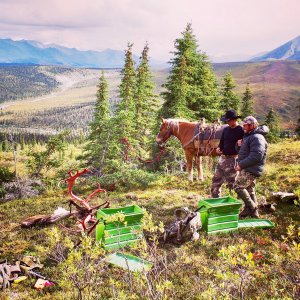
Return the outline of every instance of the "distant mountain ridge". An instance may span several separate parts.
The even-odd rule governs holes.
[[[53,44],[49,45],[45,45],[36,41],[24,40],[15,41],[11,39],[0,39],[0,64],[13,64],[50,65],[92,68],[122,68],[124,63],[124,52],[119,50],[107,49],[103,51],[81,51],[74,48],[69,48]],[[153,66],[162,64],[156,61],[152,61]],[[134,60],[138,62],[138,56],[134,56]]]
[[[261,61],[282,60],[300,60],[300,36],[299,36],[294,39],[280,46],[275,49],[260,56],[255,57],[250,60],[251,61],[256,62]]]

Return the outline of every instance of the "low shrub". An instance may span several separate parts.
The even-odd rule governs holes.
[[[159,178],[159,175],[155,173],[151,173],[144,170],[131,168],[131,167],[124,164],[120,167],[119,171],[115,172],[112,174],[105,175],[101,177],[99,181],[102,187],[105,188],[114,185],[115,189],[118,190],[127,191],[131,189],[138,189],[136,188],[144,189],[148,187],[148,186]]]
[[[13,180],[14,176],[14,173],[9,170],[9,168],[5,167],[0,167],[0,183],[4,182],[8,182],[12,180]]]

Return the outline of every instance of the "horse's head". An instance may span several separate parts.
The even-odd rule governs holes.
[[[166,119],[162,119],[162,124],[161,124],[159,132],[156,138],[156,140],[157,144],[161,146],[169,139],[172,134],[172,128],[170,122]]]

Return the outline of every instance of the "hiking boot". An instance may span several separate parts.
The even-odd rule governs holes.
[[[245,206],[241,213],[239,214],[239,218],[247,218],[245,217],[250,216],[251,212],[251,209],[250,208]]]
[[[268,203],[264,202],[266,203],[262,203],[260,206],[261,211],[264,213],[272,213],[276,211],[276,206],[275,208],[276,204],[274,203]]]
[[[259,218],[260,217],[257,206],[256,208],[252,209],[251,213],[250,214],[251,217],[255,218]]]
[[[237,196],[238,194],[239,199],[243,200],[244,203],[246,207],[252,208],[257,207],[257,205],[251,198],[247,190],[245,189],[238,189],[240,190],[236,190]]]

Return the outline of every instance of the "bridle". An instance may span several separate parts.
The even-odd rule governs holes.
[[[170,123],[168,121],[167,124],[167,130],[164,134],[161,139],[162,141],[158,143],[158,144],[162,146],[163,145],[164,145],[167,140],[171,135],[172,134],[172,130],[173,130]]]

